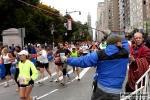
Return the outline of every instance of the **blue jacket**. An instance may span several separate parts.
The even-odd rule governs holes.
[[[126,76],[127,64],[128,64],[129,46],[128,41],[124,40],[122,42],[122,48],[120,48],[114,45],[108,45],[105,50],[100,50],[96,52],[94,52],[78,58],[68,58],[67,63],[72,66],[80,66],[82,68],[97,66],[96,72],[98,76],[94,79],[97,79],[98,83],[98,88],[99,88],[105,92],[109,93],[120,94],[118,93],[122,92],[122,85]]]

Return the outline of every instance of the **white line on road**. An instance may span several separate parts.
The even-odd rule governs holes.
[[[2,85],[6,83],[7,82],[4,82],[0,83],[0,85]],[[11,80],[13,79],[9,80],[9,82],[13,81]]]
[[[59,89],[56,89],[42,96],[37,98],[38,99],[40,99],[48,95],[49,95],[58,90]]]
[[[90,68],[90,67],[86,68],[80,73],[80,80]],[[78,76],[77,76],[70,82],[74,82],[73,81],[78,79]]]
[[[56,89],[54,90],[49,92],[37,98],[38,99],[44,98],[45,97],[57,91],[58,90],[60,89]],[[82,72],[80,74],[80,79],[83,77],[90,68],[84,68]],[[68,72],[70,74],[74,71],[72,70]],[[72,82],[77,79],[77,77],[75,78],[71,81]],[[62,76],[59,78],[62,79]],[[70,82],[67,83],[68,85]]]
[[[43,81],[47,80],[50,76],[49,75],[43,78]],[[56,73],[55,71],[52,75],[52,76],[56,75]],[[38,83],[41,79],[37,81],[34,83]]]

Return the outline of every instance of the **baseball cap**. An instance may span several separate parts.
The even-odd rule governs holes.
[[[107,45],[112,44],[117,44],[115,43],[120,42],[124,39],[122,37],[116,34],[112,34],[108,36],[107,41]]]
[[[28,56],[29,55],[28,51],[24,50],[21,51],[17,54],[20,55],[24,55]]]

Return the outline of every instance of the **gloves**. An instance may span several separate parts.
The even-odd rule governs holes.
[[[65,56],[61,56],[61,61],[62,63],[66,63],[67,61],[67,57]]]

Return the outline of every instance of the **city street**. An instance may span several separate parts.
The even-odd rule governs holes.
[[[31,96],[35,96],[39,97],[36,99],[41,100],[90,100],[92,92],[92,88],[91,88],[93,76],[95,71],[95,69],[93,66],[92,68],[80,69],[81,71],[80,75],[81,79],[80,81],[76,81],[78,80],[75,78],[73,78],[72,69],[69,65],[70,72],[69,70],[69,72],[71,76],[71,82],[67,83],[67,86],[63,86],[59,83],[55,83],[56,75],[54,67],[54,65],[51,61],[50,64],[50,70],[52,71],[54,79],[54,82],[49,82],[50,78],[49,80],[46,71],[45,74],[45,80],[43,85],[41,85],[37,83],[39,79],[39,78],[36,80],[35,85],[32,91]],[[6,88],[4,88],[4,81],[0,81],[0,100],[20,100],[19,97],[19,93],[17,92],[15,92],[17,85],[13,85],[13,81],[10,81],[10,86]],[[62,79],[62,77],[59,78]]]

